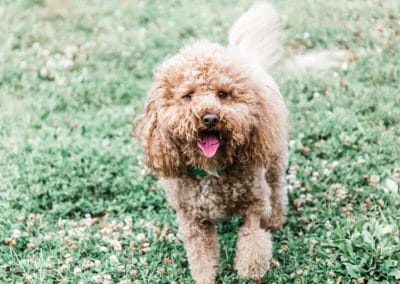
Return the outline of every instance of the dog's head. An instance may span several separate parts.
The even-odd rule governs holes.
[[[149,92],[144,114],[137,116],[136,136],[143,146],[147,165],[159,175],[166,177],[179,177],[187,172],[188,167],[200,168],[209,171],[227,167],[234,162],[249,166],[266,166],[273,151],[278,136],[276,132],[281,130],[282,121],[280,112],[282,107],[274,104],[275,99],[269,99],[262,81],[240,62],[234,54],[222,46],[205,42],[200,42],[185,48],[178,54],[162,63],[157,70],[153,85]]]

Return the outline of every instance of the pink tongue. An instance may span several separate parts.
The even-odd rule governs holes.
[[[220,145],[219,139],[217,137],[213,136],[206,136],[208,137],[201,138],[199,142],[198,141],[198,145],[203,152],[205,156],[206,156],[209,158],[213,157],[217,151]]]

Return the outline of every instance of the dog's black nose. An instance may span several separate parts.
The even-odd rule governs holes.
[[[218,115],[214,113],[206,113],[202,118],[203,123],[207,128],[211,128],[213,127],[218,123],[219,119]]]

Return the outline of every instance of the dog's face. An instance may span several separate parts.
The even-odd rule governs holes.
[[[266,111],[268,107],[266,97],[260,93],[262,89],[246,70],[226,49],[216,44],[202,43],[184,49],[177,55],[164,62],[157,71],[154,83],[149,93],[145,114],[139,117],[138,137],[142,144],[148,165],[160,175],[168,177],[176,177],[184,174],[189,166],[211,171],[228,166],[235,161],[242,163],[251,163],[258,165],[266,163],[267,155],[269,151],[268,136],[274,135],[268,130]]]

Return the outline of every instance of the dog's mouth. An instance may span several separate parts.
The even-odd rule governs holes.
[[[203,131],[199,133],[199,139],[197,144],[198,146],[202,151],[205,156],[209,158],[213,157],[216,154],[219,147],[221,143],[221,136],[219,132],[217,131]]]

